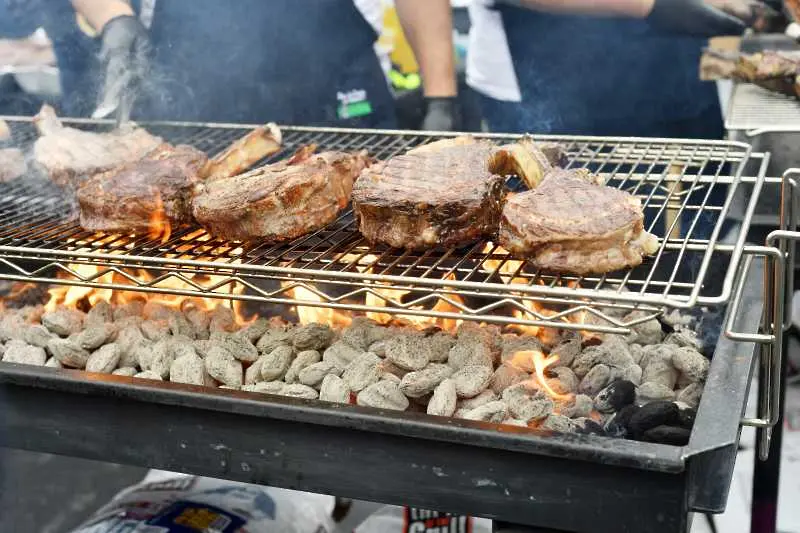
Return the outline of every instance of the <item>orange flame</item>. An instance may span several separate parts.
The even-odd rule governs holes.
[[[570,394],[560,394],[551,388],[544,374],[545,369],[554,364],[559,360],[558,355],[550,355],[546,356],[540,351],[533,350],[531,351],[525,351],[517,352],[514,356],[515,358],[520,357],[529,358],[532,360],[535,371],[536,378],[541,386],[553,399],[560,400],[570,399]]]
[[[160,239],[161,244],[167,243],[171,235],[171,225],[166,215],[162,199],[160,193],[156,192],[155,197],[156,207],[150,215],[148,226],[148,237],[152,240],[156,240]]]

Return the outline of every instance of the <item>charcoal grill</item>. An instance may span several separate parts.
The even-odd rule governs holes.
[[[224,242],[192,227],[176,228],[166,242],[139,236],[85,232],[77,225],[61,195],[47,180],[32,178],[0,186],[0,279],[243,299],[284,304],[624,333],[636,324],[674,308],[727,305],[726,336],[719,340],[689,445],[679,447],[590,436],[556,435],[515,427],[335,405],[70,371],[0,364],[0,386],[5,416],[0,445],[174,470],[360,498],[474,514],[565,531],[686,531],[691,510],[721,512],[725,505],[741,422],[760,427],[762,452],[769,448],[769,428],[777,420],[779,384],[786,266],[794,262],[786,242],[795,237],[794,173],[779,179],[765,178],[769,156],[738,142],[659,139],[542,136],[566,146],[571,167],[585,167],[641,198],[650,228],[665,236],[657,253],[642,266],[621,274],[585,277],[551,276],[524,263],[504,271],[509,259],[491,243],[416,253],[368,246],[358,234],[350,211],[322,230],[279,246]],[[441,136],[428,133],[284,127],[284,156],[305,143],[341,150],[367,149],[381,159]],[[251,126],[160,122],[144,124],[155,134],[214,153]],[[764,246],[745,245],[745,236],[761,189],[783,184],[784,207],[781,227]],[[759,350],[766,384],[759,397],[759,418],[742,420],[747,389]],[[752,189],[740,230],[724,239],[722,222],[745,184]],[[30,119],[11,117],[13,143],[26,148],[34,140]],[[765,270],[765,311],[762,315],[756,268]],[[376,289],[410,290],[414,299],[395,299]],[[93,130],[111,127],[103,121],[75,121],[71,124]],[[177,292],[161,285],[174,276],[191,287]],[[621,319],[607,308],[642,311],[636,318]],[[530,310],[530,300],[559,310],[553,315]],[[716,221],[708,235],[699,232],[703,215]],[[316,298],[297,297],[286,289],[307,287]],[[519,318],[492,313],[508,306],[524,313]],[[458,312],[432,310],[436,301],[450,302]],[[567,320],[580,312],[595,317],[585,324]],[[289,282],[281,288],[263,288],[265,280]],[[382,307],[366,303],[366,293],[384,300]],[[99,270],[87,277],[77,265],[94,265]],[[246,294],[230,294],[232,283],[246,286]],[[129,285],[106,279],[108,272],[123,276]],[[159,273],[155,279],[140,276],[138,268]],[[497,140],[514,139],[508,135],[486,135]]]

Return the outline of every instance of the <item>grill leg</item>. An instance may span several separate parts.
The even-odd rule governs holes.
[[[787,372],[788,348],[788,334],[783,335],[783,355],[781,369],[782,377],[781,381],[780,400],[781,412],[776,425],[773,430],[769,455],[767,461],[759,461],[756,456],[754,467],[751,515],[751,533],[775,533],[777,529],[777,518],[782,440],[785,408],[785,392]],[[760,375],[758,385],[760,390],[764,385]]]

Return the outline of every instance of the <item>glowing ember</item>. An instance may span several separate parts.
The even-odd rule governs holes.
[[[171,233],[171,225],[166,215],[160,193],[155,192],[156,207],[150,216],[150,219],[148,225],[148,237],[152,240],[156,240],[160,239],[161,244],[165,243],[169,240]]]
[[[325,324],[334,327],[344,327],[349,326],[352,321],[352,314],[349,312],[331,308],[304,306],[298,306],[296,309],[299,323],[304,324],[316,323]],[[305,287],[301,286],[297,286],[288,290],[286,294],[295,299],[308,302],[323,302],[323,300],[319,295]]]

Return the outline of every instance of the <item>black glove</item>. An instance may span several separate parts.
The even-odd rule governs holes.
[[[461,128],[460,114],[457,99],[456,97],[432,97],[425,99],[427,107],[425,117],[422,123],[421,129],[427,131],[455,131]]]
[[[113,18],[105,26],[102,32],[100,57],[104,70],[103,88],[100,99],[100,104],[92,117],[99,118],[108,116],[116,112],[126,120],[131,107],[140,91],[141,84],[148,74],[152,50],[147,31],[136,16],[124,15]]]
[[[657,29],[672,33],[701,37],[710,37],[726,35],[740,35],[746,28],[745,22],[710,5],[705,0],[655,0],[654,6],[647,19],[650,25]]]

